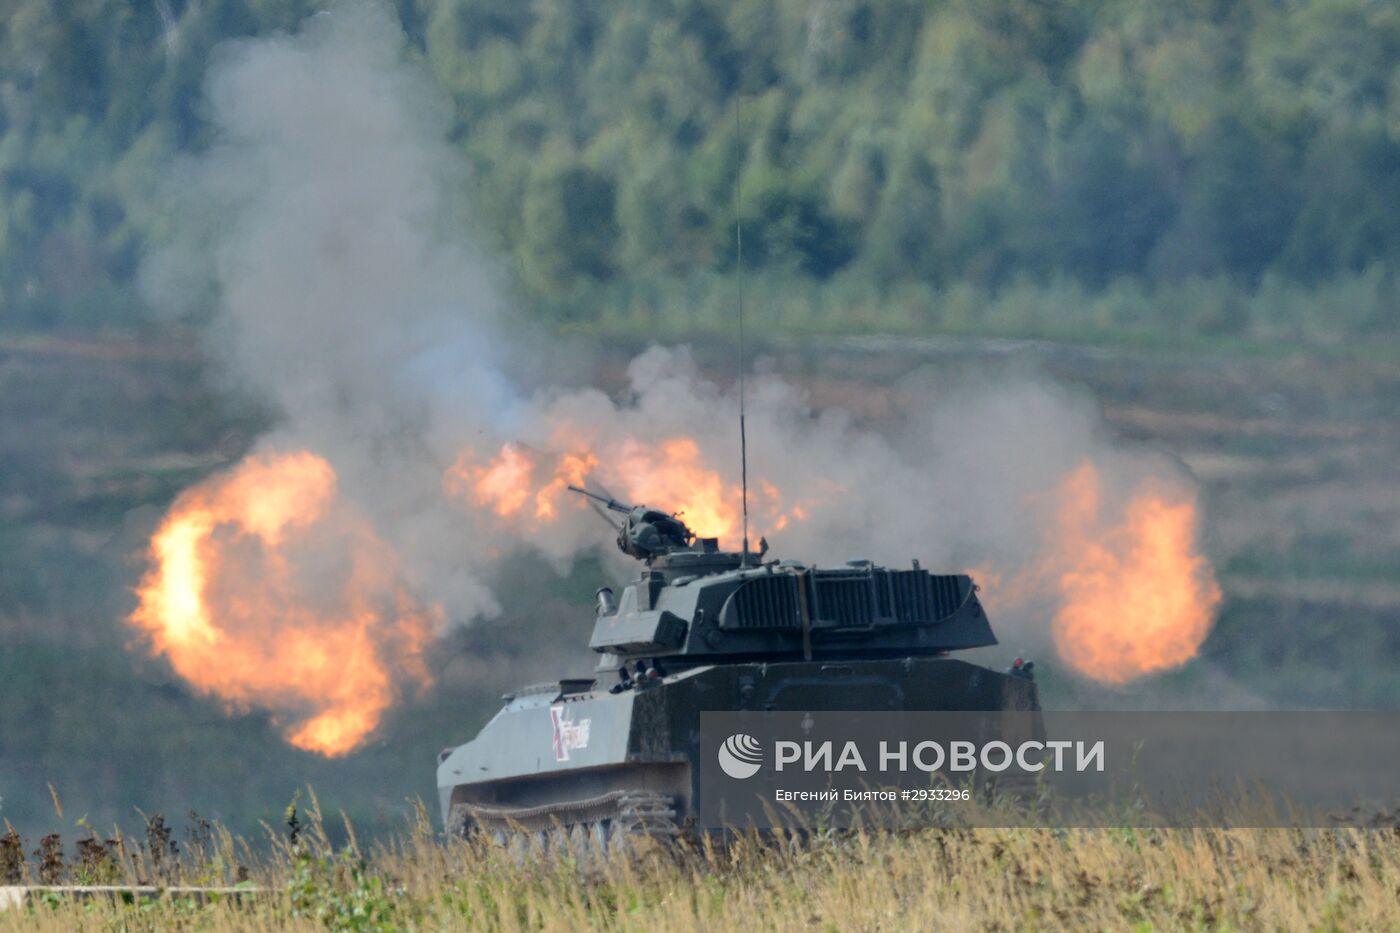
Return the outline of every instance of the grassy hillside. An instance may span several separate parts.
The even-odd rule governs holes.
[[[1152,3],[1145,0],[950,0],[881,3],[835,0],[520,3],[516,0],[395,0],[412,52],[442,91],[442,113],[468,172],[457,182],[474,206],[450,220],[475,231],[506,267],[523,309],[552,320],[691,330],[726,320],[732,298],[734,178],[742,179],[746,253],[761,322],[784,329],[1269,335],[1320,340],[1395,334],[1400,217],[1400,10],[1366,0]],[[136,280],[142,257],[170,234],[168,207],[158,195],[174,154],[208,144],[200,97],[204,72],[221,41],[291,29],[322,4],[305,0],[13,1],[0,10],[0,327],[125,327],[142,315]]]

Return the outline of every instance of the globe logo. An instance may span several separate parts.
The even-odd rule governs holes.
[[[736,733],[725,740],[718,752],[719,764],[724,773],[731,778],[740,780],[752,777],[761,767],[763,758],[762,747],[759,741],[749,734]]]

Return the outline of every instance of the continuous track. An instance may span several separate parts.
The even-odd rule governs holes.
[[[623,849],[645,838],[668,845],[681,834],[673,798],[652,791],[623,789],[588,798],[529,807],[515,807],[457,803],[450,810],[449,827],[452,834],[465,838],[481,832],[503,845],[514,847],[525,845],[544,851],[561,851],[581,856],[594,851],[608,852]]]

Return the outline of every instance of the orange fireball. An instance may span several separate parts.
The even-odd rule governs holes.
[[[738,547],[742,524],[740,483],[727,483],[720,472],[706,461],[699,442],[683,434],[654,441],[625,436],[603,455],[572,440],[564,454],[547,454],[515,443],[505,443],[491,459],[482,462],[471,449],[464,449],[443,476],[446,493],[504,518],[527,515],[538,525],[555,521],[570,495],[567,486],[586,486],[591,482],[632,504],[644,504],[678,514],[699,537],[715,537],[732,547]],[[759,477],[750,488],[751,536],[781,530],[794,521],[806,521],[813,503],[798,502],[786,507],[775,485]],[[583,499],[573,498],[576,507],[585,507]]]
[[[620,484],[631,500],[676,513],[700,536],[733,540],[741,522],[741,491],[737,486],[726,487],[719,473],[703,464],[698,443],[690,437],[673,437],[657,444],[643,443],[629,437],[621,444],[620,455],[615,462]]]
[[[581,485],[596,465],[596,460],[590,453],[566,454],[555,458],[547,479],[538,480],[545,455],[519,444],[506,443],[488,463],[480,463],[471,449],[464,449],[443,476],[443,487],[449,495],[467,499],[503,518],[514,517],[531,505],[528,514],[538,521],[550,521],[557,517],[559,505],[566,495],[568,485]]]
[[[129,619],[185,681],[237,709],[259,707],[270,711],[293,745],[329,756],[344,755],[364,742],[393,700],[397,675],[428,682],[421,654],[440,611],[418,606],[397,581],[394,555],[361,518],[337,499],[336,475],[328,462],[310,451],[250,456],[230,471],[202,482],[177,498],[151,541],[152,566],[137,589],[138,605]]]
[[[1102,516],[1100,478],[1091,464],[1085,463],[1062,483],[1058,530],[1064,555],[1057,582],[1062,602],[1051,623],[1060,655],[1074,668],[1100,681],[1119,685],[1149,673],[1175,668],[1195,657],[1210,629],[1222,595],[1208,563],[1195,549],[1197,522],[1195,502],[1192,496],[1152,485],[1140,490],[1127,504],[1121,522],[1106,525]]]
[[[1222,596],[1209,563],[1196,547],[1198,519],[1195,497],[1187,490],[1152,482],[1139,485],[1117,516],[1105,507],[1099,470],[1087,460],[1058,483],[1039,558],[1029,568],[1008,574],[987,566],[973,572],[993,610],[1034,605],[1046,596],[1055,604],[1050,625],[1058,655],[1074,670],[1102,683],[1122,685],[1140,677],[1178,667],[1196,656],[1213,623]]]

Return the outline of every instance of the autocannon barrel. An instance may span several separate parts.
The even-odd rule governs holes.
[[[568,485],[568,489],[601,503],[610,510],[622,513],[630,513],[634,508],[609,497],[600,495],[578,486]]]

